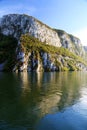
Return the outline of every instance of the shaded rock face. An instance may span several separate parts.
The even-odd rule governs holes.
[[[70,51],[76,54],[77,55],[82,56],[80,57],[85,57],[85,51],[81,43],[80,39],[74,36],[69,34],[62,30],[55,30],[58,34],[60,38],[60,41],[62,45],[62,47],[66,48]]]
[[[34,18],[30,16],[25,15],[13,14],[9,14],[11,15],[6,15],[1,18],[0,21],[0,29],[1,33],[3,33],[5,35],[12,35],[19,40],[21,35],[24,34],[28,33],[29,35],[34,36],[34,37],[39,39],[41,42],[45,42],[45,43],[59,47],[61,46],[60,40],[57,33],[49,27],[46,25],[42,23]]]
[[[87,46],[83,46],[83,47],[87,54]]]
[[[0,71],[3,71],[4,69],[5,63],[6,62],[0,64]]]

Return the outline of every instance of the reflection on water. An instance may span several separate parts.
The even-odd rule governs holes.
[[[31,130],[35,129],[40,130],[48,130],[48,128],[51,130],[87,130],[87,125],[84,123],[87,122],[87,73],[79,72],[71,72],[51,73],[28,73],[24,72],[22,73],[0,73],[0,129],[11,130]]]

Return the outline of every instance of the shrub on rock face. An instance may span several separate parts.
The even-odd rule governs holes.
[[[69,68],[65,67],[64,68],[63,66],[62,71],[69,71]]]

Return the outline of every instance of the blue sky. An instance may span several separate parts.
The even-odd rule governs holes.
[[[72,34],[80,38],[82,42],[82,44],[87,45],[87,0],[0,0],[0,17],[1,17],[6,14],[17,13],[22,14],[22,13],[34,16],[35,17],[53,28],[61,29],[66,31],[67,32]]]

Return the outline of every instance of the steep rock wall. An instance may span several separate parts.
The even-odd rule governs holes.
[[[14,14],[9,14],[11,15],[6,15],[1,18],[0,21],[0,29],[1,33],[3,33],[5,35],[12,35],[19,40],[21,35],[24,34],[28,33],[28,34],[37,38],[42,42],[46,42],[45,43],[59,47],[61,47],[60,39],[59,38],[57,33],[49,27],[46,25],[42,23],[33,17],[31,16],[24,15]]]
[[[26,57],[24,53],[20,52],[21,54],[16,55],[19,57],[20,55],[20,58],[19,58],[17,63],[14,68],[13,71],[18,71],[20,72],[25,70],[26,71],[31,71],[29,72],[34,71],[38,72],[43,71],[69,71],[67,70],[73,71],[82,70],[87,71],[87,66],[84,64],[80,62],[75,62],[73,58],[70,58],[66,56],[64,57],[61,55],[54,54],[50,54],[46,52],[39,52],[37,55],[37,52],[33,51],[31,53],[30,51]],[[24,58],[23,56],[24,54]]]
[[[45,43],[53,46],[54,46],[58,47],[52,50],[55,51],[59,47],[67,48],[70,51],[79,56],[84,57],[85,57],[85,51],[83,47],[82,46],[81,41],[77,38],[61,30],[55,30],[49,27],[31,16],[15,14],[9,14],[11,15],[6,15],[1,18],[0,21],[0,33],[1,33],[8,36],[11,35],[16,38],[18,42],[21,41],[20,38],[24,34],[30,36],[30,35],[38,39],[37,43],[35,43],[35,38],[33,42],[34,46],[40,41],[45,45]],[[35,51],[35,50],[30,51],[29,50],[27,55],[25,54],[26,52],[21,48],[21,44],[18,44],[16,48],[16,54],[15,58],[17,59],[10,58],[10,63],[12,60],[16,60],[16,63],[14,62],[11,63],[13,68],[14,65],[13,71],[17,71],[15,70],[21,71],[25,70],[32,71],[43,71],[41,70],[47,71],[51,71],[68,70],[87,70],[87,68],[85,64],[81,62],[77,61],[69,55],[68,56],[64,54],[60,54],[61,52],[61,50],[56,51],[55,54],[50,52],[50,54],[47,49],[48,49],[47,46],[44,46],[45,51],[43,52],[40,46],[39,50],[37,55]],[[3,65],[2,61],[0,65],[1,71],[3,67]],[[30,43],[28,42],[29,43],[25,46],[29,46]],[[51,47],[50,50],[52,49]],[[15,51],[14,54],[15,56]],[[12,43],[14,42],[10,42]],[[12,45],[14,44],[10,44]],[[27,39],[26,40],[27,42]],[[1,58],[2,60],[2,57]],[[8,66],[9,68],[9,65]]]
[[[53,29],[41,22],[35,18],[31,16],[26,15],[14,14],[11,14],[3,16],[0,20],[0,32],[4,34],[5,35],[12,35],[19,40],[20,40],[20,38],[22,34],[26,34],[26,33],[37,38],[42,42],[46,42],[44,43],[51,45],[58,47],[62,47],[61,46],[68,49],[70,51],[82,57],[85,57],[85,51],[81,43],[80,39],[74,36],[69,34],[62,30]]]
[[[62,47],[66,48],[71,52],[75,53],[75,54],[80,56],[84,58],[85,58],[85,51],[81,43],[80,39],[74,36],[69,34],[62,30],[56,30],[55,28],[55,30],[58,34],[60,38],[60,41],[62,45]]]

